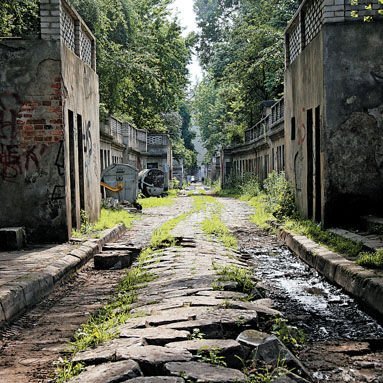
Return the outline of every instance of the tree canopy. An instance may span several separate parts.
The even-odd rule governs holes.
[[[188,111],[185,103],[188,80],[187,66],[191,57],[191,47],[194,42],[193,36],[183,38],[181,28],[178,22],[171,14],[169,6],[173,0],[67,0],[75,8],[97,38],[97,71],[99,75],[100,89],[101,115],[112,114],[140,128],[153,132],[166,132],[170,133],[176,156],[185,156],[185,161],[188,166],[193,166],[195,158],[192,153],[193,148],[190,144],[190,117],[186,118]],[[39,0],[7,0],[0,8],[0,36],[24,36],[38,33],[39,25]]]
[[[299,4],[299,0],[195,0],[195,9],[200,32],[198,38],[197,48],[205,74],[203,81],[197,86],[195,94],[194,111],[196,122],[201,128],[206,147],[211,154],[221,146],[239,142],[243,139],[245,129],[254,125],[261,116],[260,102],[281,97],[283,90],[284,52],[283,44],[284,42],[283,31]]]

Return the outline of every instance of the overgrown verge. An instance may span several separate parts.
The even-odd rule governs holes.
[[[122,209],[110,209],[102,208],[99,219],[96,223],[93,224],[90,222],[88,214],[82,209],[80,213],[81,223],[80,230],[72,230],[72,237],[76,238],[95,237],[99,236],[102,231],[113,227],[119,224],[124,224],[126,228],[131,227],[132,223],[135,218],[135,216]]]
[[[167,206],[172,206],[175,202],[175,198],[177,195],[177,190],[173,189],[172,189],[168,191],[168,195],[165,197],[156,197],[140,198],[136,201],[142,206],[143,209],[158,207]]]
[[[264,229],[271,230],[272,228],[271,222],[278,222],[283,228],[296,234],[303,235],[352,260],[357,260],[357,263],[363,266],[377,268],[383,268],[383,257],[382,252],[369,253],[363,252],[363,244],[351,240],[330,232],[322,228],[321,225],[309,220],[304,220],[299,216],[295,207],[292,188],[286,180],[284,172],[272,172],[262,185],[256,178],[247,175],[241,180],[236,180],[238,183],[236,188],[230,190],[237,190],[236,197],[246,201],[254,208],[255,212],[251,219],[257,226]]]

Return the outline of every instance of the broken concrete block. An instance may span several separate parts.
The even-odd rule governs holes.
[[[0,250],[8,251],[11,250],[18,250],[22,249],[25,245],[26,240],[25,231],[23,227],[12,227],[8,228],[0,228]]]
[[[202,355],[208,354],[211,349],[218,354],[217,355],[224,357],[224,359],[228,367],[238,368],[242,367],[241,361],[239,358],[244,359],[244,354],[241,345],[237,341],[230,339],[196,339],[184,341],[174,342],[166,344],[166,347],[173,348],[178,348],[187,350],[193,354]]]
[[[172,362],[166,363],[165,367],[170,375],[181,376],[185,379],[200,382],[222,383],[241,382],[245,382],[246,378],[244,374],[238,370],[219,366],[214,366],[206,363],[196,362]]]

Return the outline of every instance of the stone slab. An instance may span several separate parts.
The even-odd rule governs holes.
[[[120,333],[120,337],[123,338],[139,337],[143,339],[147,345],[155,345],[162,346],[169,342],[180,342],[186,340],[190,337],[190,332],[186,331],[182,331],[170,329],[159,329],[155,327],[151,327],[143,329],[132,329],[126,328],[122,329]]]
[[[137,377],[142,375],[141,371],[138,364],[132,360],[126,360],[118,362],[102,364],[97,366],[90,366],[85,369],[81,374],[69,380],[68,383],[109,383],[122,382],[122,381]]]
[[[238,370],[218,366],[214,366],[206,363],[196,362],[170,362],[165,365],[166,370],[172,375],[181,376],[187,380],[202,382],[218,383],[245,382],[246,378],[244,374]]]
[[[123,339],[116,339],[101,345],[93,349],[86,350],[78,353],[75,356],[72,360],[74,362],[80,362],[86,365],[97,365],[102,363],[111,362],[117,361],[121,359],[120,354],[120,350],[128,347],[140,345],[142,346],[143,342],[142,338],[136,337],[135,338]]]

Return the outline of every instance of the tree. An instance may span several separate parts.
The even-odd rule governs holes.
[[[197,0],[195,8],[197,13],[198,26],[202,29],[199,35],[198,50],[204,67],[208,73],[196,91],[194,110],[196,120],[201,127],[202,135],[206,142],[206,147],[211,154],[218,148],[239,142],[243,139],[245,129],[254,125],[261,116],[260,104],[263,100],[280,98],[283,90],[284,56],[284,28],[298,6],[299,0],[244,0],[240,1]]]
[[[39,29],[39,0],[7,0],[2,2],[0,9],[0,37],[23,37],[29,35],[34,35],[38,33]]]

